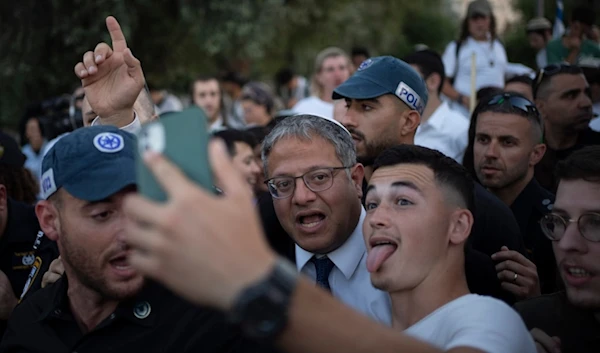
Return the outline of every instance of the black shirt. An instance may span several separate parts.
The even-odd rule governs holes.
[[[553,205],[555,198],[553,194],[541,187],[534,177],[527,185],[511,205],[511,209],[516,219],[520,229],[526,249],[528,258],[536,265],[541,285],[542,293],[551,293],[556,291],[557,277],[556,264],[551,241],[544,235],[539,222],[541,218],[552,210]]]
[[[515,307],[522,317],[528,329],[539,328],[551,337],[558,336],[561,340],[561,352],[566,353],[596,353],[600,352],[600,322],[595,318],[593,310],[587,310],[575,307],[568,302],[566,294],[561,292],[543,296],[523,301],[516,304]]]
[[[562,150],[554,150],[548,147],[542,159],[535,167],[535,177],[542,187],[551,192],[555,193],[558,186],[558,181],[555,176],[554,170],[557,162],[563,160],[573,152],[589,145],[596,145],[600,144],[600,133],[588,128],[579,134],[577,142],[573,147]]]
[[[238,328],[228,324],[224,315],[211,309],[199,308],[181,299],[163,287],[153,282],[148,282],[143,289],[135,298],[121,302],[113,313],[92,330],[84,335],[71,313],[67,294],[68,282],[65,275],[59,281],[40,290],[18,305],[10,319],[7,331],[0,345],[0,353],[25,352],[179,352],[268,352],[272,350],[241,338]]]
[[[49,242],[40,230],[38,220],[34,210],[34,206],[15,201],[9,198],[6,203],[8,208],[6,229],[0,238],[0,270],[6,274],[12,287],[15,297],[20,298],[25,286],[28,276],[33,275],[32,278],[37,278],[41,282],[42,275],[48,268],[51,261],[58,256],[58,251],[55,246],[51,247],[46,246],[42,247],[35,246],[36,242],[42,241]],[[0,340],[6,327],[6,321],[0,321]]]
[[[507,246],[510,250],[514,250],[525,255],[526,251],[517,222],[510,208],[494,195],[487,190],[479,183],[475,183],[475,202],[474,223],[469,240],[473,248],[489,256],[501,250],[501,246]]]

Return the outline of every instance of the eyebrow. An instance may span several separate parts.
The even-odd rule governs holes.
[[[304,172],[301,174],[303,175],[310,172],[321,169],[328,169],[333,168],[330,166],[316,165],[318,166],[313,166],[309,168]],[[286,177],[295,177],[291,174],[287,173],[281,173],[283,174],[278,174],[271,176],[271,179],[275,178]],[[339,167],[332,167],[334,168],[338,168]]]
[[[408,181],[396,181],[391,184],[391,187],[396,188],[406,187],[415,191],[423,197],[423,193],[421,189],[416,186],[417,185],[412,182]],[[370,184],[367,188],[366,193],[368,194],[371,190],[375,190],[376,186],[372,184]]]
[[[563,92],[559,95],[562,97],[564,97],[573,94],[578,94],[585,91],[579,88],[574,88],[576,89],[571,89]]]

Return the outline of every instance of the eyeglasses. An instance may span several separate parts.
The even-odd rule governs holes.
[[[559,73],[571,73],[576,74],[582,72],[580,67],[562,63],[564,64],[552,64],[545,67],[540,70],[537,75],[533,87],[533,93],[534,97],[537,97],[537,92],[540,85],[544,79],[551,77]]]
[[[494,96],[489,99],[487,103],[488,106],[499,105],[506,103],[508,103],[514,108],[516,108],[522,111],[526,114],[533,116],[541,125],[541,117],[534,103],[523,97],[509,93],[503,93]]]
[[[591,242],[600,242],[600,214],[594,213],[587,213],[582,215],[576,220],[570,219],[566,219],[559,215],[555,214],[546,214],[540,221],[541,228],[546,237],[553,241],[560,241],[564,234],[570,223],[577,223],[578,229],[581,235],[587,240]]]
[[[298,177],[291,177],[285,176],[272,178],[265,181],[270,193],[274,198],[283,199],[291,196],[295,190],[296,184],[296,179],[302,178],[307,188],[314,192],[319,192],[324,191],[332,187],[334,175],[337,171],[352,168],[350,167],[331,167],[329,168],[322,168],[310,171]]]

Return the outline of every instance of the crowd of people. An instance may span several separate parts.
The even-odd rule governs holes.
[[[366,48],[354,48],[350,55],[338,47],[327,47],[316,56],[313,75],[308,79],[285,67],[276,74],[274,86],[235,74],[199,76],[190,83],[189,102],[209,131],[209,160],[215,189],[207,190],[193,182],[174,162],[154,151],[139,152],[137,136],[144,124],[188,118],[186,100],[146,81],[140,60],[133,55],[115,17],[105,19],[112,44],[102,43],[84,54],[73,70],[81,83],[68,100],[71,129],[62,129],[35,110],[22,119],[21,146],[10,134],[0,131],[0,353],[25,352],[449,352],[460,353],[599,352],[600,348],[600,136],[600,41],[593,11],[579,7],[572,12],[567,33],[553,40],[551,22],[541,17],[530,20],[526,28],[531,46],[538,50],[536,70],[510,62],[496,32],[492,6],[485,0],[470,2],[458,40],[449,43],[443,54],[423,47],[401,58],[371,55]],[[137,159],[141,157],[168,197],[164,203],[137,194]]]

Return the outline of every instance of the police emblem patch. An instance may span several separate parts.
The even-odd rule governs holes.
[[[367,68],[372,65],[373,61],[372,59],[368,59],[364,61],[359,65],[357,71],[361,71]]]
[[[94,138],[93,143],[96,148],[100,151],[106,153],[115,153],[121,151],[124,147],[124,141],[123,137],[115,133],[106,132],[98,134]]]
[[[42,265],[42,261],[40,257],[38,256],[39,257],[35,257],[33,265],[31,269],[27,280],[25,284],[21,295],[19,301],[20,302],[24,297],[30,288],[38,274]]]
[[[22,257],[22,264],[26,266],[29,266],[33,264],[35,260],[35,256],[33,254],[29,254]]]

